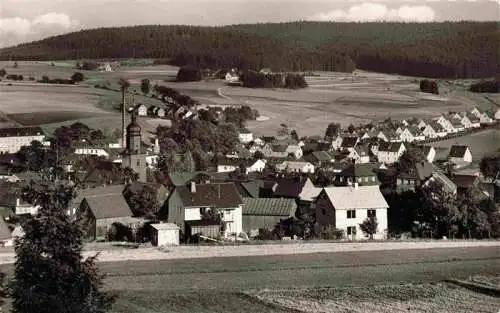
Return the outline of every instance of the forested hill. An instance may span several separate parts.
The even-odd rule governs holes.
[[[490,77],[500,72],[500,22],[390,23],[338,23],[316,22],[293,22],[289,23],[271,23],[217,27],[167,26],[154,25],[86,30],[0,50],[0,59],[57,59],[140,58],[170,59],[171,63],[176,65],[195,64],[204,67],[233,67],[258,69],[264,67],[279,70],[305,71],[310,70],[352,71],[354,67],[374,71],[419,76],[457,78],[464,77]]]

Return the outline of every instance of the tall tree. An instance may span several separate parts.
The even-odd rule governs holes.
[[[341,128],[341,125],[338,123],[330,123],[327,127],[326,131],[325,132],[325,139],[331,139],[336,136],[337,136]]]
[[[68,313],[72,312],[103,313],[109,309],[114,301],[114,296],[101,290],[103,276],[99,274],[96,264],[96,257],[84,259],[82,255],[83,242],[81,229],[76,222],[71,222],[66,214],[67,207],[74,194],[73,189],[63,186],[37,185],[30,185],[23,191],[25,200],[41,207],[37,216],[27,218],[22,225],[26,235],[16,240],[15,246],[16,258],[14,268],[14,277],[10,284],[11,295],[13,300],[13,313]]]
[[[141,87],[140,87],[143,94],[147,95],[150,91],[151,87],[150,80],[146,78],[145,78],[141,80]]]
[[[0,71],[0,78],[3,78],[6,74],[7,76],[7,73],[5,69],[3,68],[1,68]]]

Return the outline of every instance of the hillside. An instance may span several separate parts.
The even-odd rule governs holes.
[[[196,64],[203,67],[219,68],[224,67],[255,68],[269,67],[275,70],[303,71],[312,70],[337,71],[352,71],[355,67],[366,70],[417,76],[463,78],[491,77],[500,71],[500,54],[498,49],[500,42],[499,23],[492,22],[401,23],[337,23],[315,22],[272,23],[219,27],[169,26],[152,25],[114,28],[92,29],[49,38],[0,50],[0,60],[28,60],[119,58],[144,58],[167,59],[174,65]]]

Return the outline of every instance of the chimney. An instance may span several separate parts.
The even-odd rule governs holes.
[[[196,193],[196,183],[193,181],[191,181],[190,186],[191,193]]]
[[[354,185],[354,189],[357,190],[358,190],[359,186],[358,182],[355,182]]]

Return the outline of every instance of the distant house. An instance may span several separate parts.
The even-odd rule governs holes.
[[[477,107],[474,108],[469,112],[473,115],[479,118],[479,116],[480,116],[482,112],[480,110],[479,111]]]
[[[426,139],[427,138],[431,138],[431,139],[440,137],[444,137],[447,135],[447,131],[443,127],[443,126],[435,121],[430,121],[425,127],[422,132]]]
[[[262,68],[259,72],[259,73],[264,74],[271,74],[272,72],[273,71],[269,68]]]
[[[494,122],[494,120],[490,117],[488,113],[484,112],[483,112],[479,115],[480,123],[483,124],[490,124]]]
[[[472,129],[473,128],[477,128],[481,127],[480,118],[470,113],[468,113],[467,116],[471,124]]]
[[[380,191],[378,186],[356,186],[340,187],[327,187],[323,189],[316,199],[316,221],[320,227],[326,227],[330,226],[343,231],[348,239],[355,240],[363,238],[363,235],[359,225],[363,223],[368,217],[376,217],[378,224],[377,231],[374,235],[374,239],[382,239],[386,238],[387,227],[387,213],[388,205]]]
[[[398,126],[398,127],[395,131],[396,134],[399,135],[403,132],[404,128],[405,127]]]
[[[377,169],[377,164],[373,163],[366,163],[362,164],[353,164],[349,165],[339,173],[335,174],[335,185],[346,186],[352,185],[356,183],[361,186],[370,185],[378,185],[379,183],[375,170]]]
[[[452,163],[456,165],[457,167],[461,167],[470,164],[472,161],[472,156],[470,151],[468,147],[467,146],[459,145],[453,145],[450,149],[448,160]]]
[[[434,162],[436,155],[436,151],[434,147],[430,146],[422,146],[421,149],[425,158],[427,162],[432,163]]]
[[[425,139],[425,135],[416,127],[412,126],[408,127],[407,127],[400,133],[400,137],[401,141],[405,142],[409,142],[420,141]]]
[[[460,121],[460,122],[466,129],[474,127],[473,126],[471,121],[468,117],[466,113],[463,114],[459,114],[459,117],[456,119]]]
[[[243,198],[244,205],[243,208],[243,231],[247,233],[250,237],[254,237],[259,234],[259,229],[263,229],[272,230],[280,220],[294,217],[297,209],[297,205],[294,199],[278,198]]]
[[[366,163],[370,162],[370,159],[368,151],[364,146],[359,145],[349,152],[348,158],[356,163]]]
[[[44,143],[45,137],[44,133],[40,127],[18,127],[14,128],[0,128],[0,153],[15,153],[19,151],[22,146],[29,146],[32,141],[39,141],[40,143]]]
[[[104,63],[106,64],[101,65],[99,68],[100,71],[109,72],[113,72],[113,68],[112,67],[109,63]]]
[[[238,138],[241,143],[249,143],[253,141],[253,133],[247,130],[243,130],[238,133]]]
[[[334,160],[333,156],[328,152],[330,151],[313,151],[311,154],[306,157],[305,158],[314,165],[317,166],[326,165],[331,163],[335,161]]]
[[[427,126],[427,122],[422,119],[420,120],[419,121],[417,125],[418,128],[422,130],[423,129]]]
[[[342,139],[341,149],[344,150],[350,151],[354,150],[354,149],[359,142],[359,138],[357,137],[346,137]]]
[[[204,220],[203,217],[206,212],[210,210],[217,210],[221,215],[223,221],[225,222],[226,228],[223,235],[226,236],[233,233],[240,234],[243,228],[242,223],[242,213],[243,201],[234,183],[216,183],[198,184],[192,181],[190,184],[176,187],[170,195],[168,199],[168,222],[173,223],[179,226],[182,233],[189,236],[194,234],[192,228],[200,224],[218,226],[214,221]]]
[[[273,197],[280,198],[284,198],[297,199],[302,191],[303,188],[307,180],[306,179],[290,178],[283,177],[281,178],[274,178],[275,183],[272,188],[273,188]]]
[[[14,214],[18,216],[27,215],[36,215],[41,206],[37,205],[34,205],[23,200],[21,194],[21,189],[16,187],[10,189],[8,185],[2,185],[0,188],[0,208],[5,208],[9,210],[10,214]]]
[[[409,126],[409,122],[404,119],[401,121],[401,124],[406,127],[408,127]]]
[[[343,140],[341,136],[336,136],[332,141],[331,146],[332,150],[339,150],[341,148]]]
[[[89,195],[84,197],[76,211],[75,217],[82,227],[86,239],[91,240],[106,239],[109,230],[114,223],[118,223],[134,229],[141,221],[132,217],[133,215],[122,193],[114,193],[98,194]]]
[[[7,246],[11,246],[13,245],[13,241],[12,234],[8,226],[5,222],[2,216],[0,216],[0,246],[4,246],[3,247]]]
[[[436,119],[436,122],[441,125],[443,129],[445,129],[447,133],[456,133],[457,131],[453,125],[452,126],[452,122],[447,119],[442,115]]]
[[[217,172],[232,172],[241,168],[239,167],[244,165],[246,174],[254,172],[261,172],[265,169],[266,165],[265,161],[260,159],[256,160],[250,159],[239,159],[229,158],[231,159],[226,159],[218,161],[217,168]]]
[[[413,190],[421,185],[428,179],[432,176],[434,169],[431,163],[425,162],[416,163],[414,167],[408,170],[401,172],[397,175],[396,184],[398,192],[399,191]]]
[[[320,187],[316,187],[312,182],[310,178],[307,178],[304,184],[303,183],[302,189],[299,195],[299,202],[303,203],[306,202],[310,204],[314,201],[321,191],[323,189]]]
[[[291,145],[285,146],[287,145],[273,144],[266,144],[261,150],[263,154],[267,157],[272,158],[286,158],[290,156],[291,154],[295,159],[299,159],[302,158],[303,152],[300,146],[296,145]]]
[[[390,141],[389,140],[389,138],[385,135],[383,131],[379,131],[376,137],[386,142]]]
[[[499,119],[500,121],[500,109],[497,109],[494,116],[494,119],[498,121]]]
[[[457,192],[461,193],[465,193],[466,192],[470,189],[479,185],[479,177],[475,175],[453,174],[450,178],[450,179],[457,187]]]
[[[237,73],[236,69],[232,69],[232,70],[227,72],[225,76],[225,78],[226,82],[233,83],[237,82],[239,81],[239,77]]]
[[[456,133],[460,132],[463,132],[465,129],[465,127],[460,120],[456,119],[451,119],[451,121],[450,121],[453,128],[454,130],[452,131]]]
[[[146,105],[142,104],[138,104],[135,108],[138,116],[147,116],[148,114],[148,107]]]
[[[75,147],[74,154],[81,155],[93,155],[101,157],[107,158],[110,156],[106,148],[101,146],[93,146],[84,144],[80,144]]]
[[[309,162],[297,161],[285,161],[280,164],[276,165],[276,169],[279,171],[285,171],[291,173],[314,173],[315,168],[314,165]]]
[[[382,163],[388,164],[392,164],[398,161],[400,157],[406,149],[404,144],[400,142],[392,142],[390,143],[382,143],[379,145],[377,157],[379,162]]]

